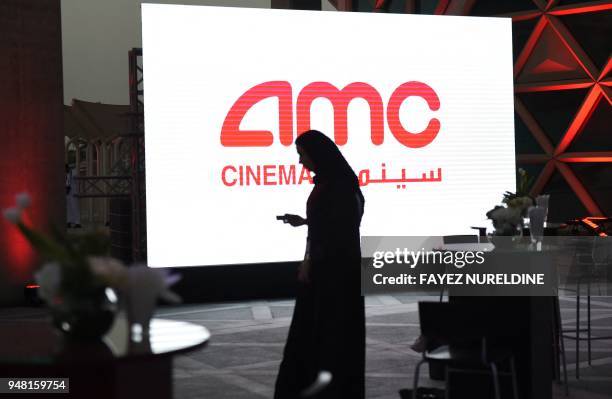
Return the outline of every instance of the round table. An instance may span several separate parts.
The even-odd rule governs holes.
[[[59,396],[66,398],[108,399],[113,398],[172,398],[172,356],[203,348],[208,342],[211,333],[204,327],[193,323],[155,318],[151,320],[149,333],[129,328],[125,317],[118,316],[112,328],[102,340],[95,342],[68,341],[45,320],[25,321],[0,321],[0,378],[69,378],[69,394]],[[57,394],[38,394],[34,396],[41,399],[47,396],[57,398]],[[24,398],[29,394],[19,394],[14,397]]]

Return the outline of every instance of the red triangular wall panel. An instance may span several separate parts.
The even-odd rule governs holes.
[[[581,2],[560,4],[558,0],[533,0],[533,9],[509,14],[517,25],[532,20],[537,22],[515,60],[515,91],[518,96],[514,106],[518,116],[534,138],[544,149],[545,154],[522,153],[516,154],[518,163],[540,164],[544,166],[539,173],[532,189],[533,196],[554,188],[559,200],[566,203],[556,217],[562,219],[583,216],[582,211],[591,216],[612,215],[612,197],[610,192],[602,189],[602,181],[612,182],[612,130],[609,125],[612,118],[612,83],[609,76],[612,65],[611,55],[612,51],[611,42],[607,39],[607,47],[602,48],[600,30],[607,27],[597,25],[596,21],[608,21],[612,12],[612,3],[608,1]],[[559,117],[564,123],[551,123],[542,118],[542,103],[529,101],[528,97],[541,93],[544,97],[553,98],[555,94],[562,96],[578,89],[586,95],[579,101],[575,98],[568,101],[550,101],[550,118]],[[484,0],[464,1],[463,15],[470,15],[475,5]],[[587,17],[594,22],[591,35],[585,34],[584,22]],[[576,170],[596,170],[600,172],[588,174],[589,179],[584,179],[585,173],[575,173]],[[580,42],[572,35],[571,31],[580,32]],[[607,56],[607,62],[601,63],[602,50]],[[597,63],[585,52],[585,48],[591,52]],[[573,195],[559,193],[569,188]],[[571,205],[575,198],[580,202],[580,206]],[[564,103],[563,107],[555,109],[555,104]],[[570,24],[571,30],[564,24],[564,20]],[[559,184],[560,178],[567,185]]]
[[[515,30],[514,66],[515,86],[515,107],[518,136],[527,133],[533,137],[525,140],[517,136],[517,164],[528,165],[537,175],[531,193],[535,195],[554,188],[559,201],[566,203],[555,217],[560,220],[584,216],[612,216],[612,193],[601,189],[600,181],[612,181],[612,130],[609,126],[612,119],[612,43],[609,39],[612,19],[612,2],[607,0],[591,1],[549,0],[492,1],[486,0],[437,0],[434,14],[493,16],[512,17]],[[558,93],[561,97],[564,91],[574,91],[574,97],[556,109],[552,104],[548,117],[561,119],[552,123],[541,118],[541,104],[531,102],[527,98],[533,93],[543,93],[544,97]],[[404,1],[407,12],[428,13],[419,1],[412,0],[394,0],[394,2]],[[366,0],[344,0],[343,10],[365,10],[361,6]],[[593,178],[585,179],[585,170],[599,172],[586,174]]]

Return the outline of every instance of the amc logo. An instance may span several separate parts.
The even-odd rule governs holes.
[[[370,110],[371,140],[374,145],[381,145],[384,141],[384,104],[379,92],[369,84],[361,82],[354,82],[340,90],[330,83],[324,82],[313,82],[304,87],[298,94],[296,106],[297,124],[297,132],[309,131],[311,124],[310,108],[313,101],[318,98],[326,98],[332,103],[334,112],[334,140],[337,145],[347,144],[348,135],[347,128],[347,112],[349,103],[357,97],[367,100]],[[279,97],[279,141],[286,146],[293,144],[293,100],[291,83],[284,81],[269,81],[255,86],[240,96],[229,111],[224,121],[221,133],[221,145],[228,147],[263,147],[273,145],[273,134],[269,130],[240,130],[240,123],[251,107],[260,101],[272,97]],[[420,132],[412,132],[405,129],[400,120],[400,107],[407,98],[414,96],[423,98],[433,112],[440,108],[440,101],[436,92],[427,84],[416,81],[402,83],[391,95],[387,103],[386,115],[389,128],[395,139],[405,146],[412,148],[421,148],[432,142],[440,131],[440,121],[435,118],[430,119],[426,128]]]

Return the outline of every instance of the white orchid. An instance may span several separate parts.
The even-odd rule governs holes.
[[[102,289],[107,292],[109,288],[116,290],[119,295],[125,298],[131,314],[151,316],[158,298],[175,303],[181,302],[181,298],[167,288],[178,280],[181,276],[169,274],[166,270],[152,269],[144,265],[125,266],[121,261],[108,256],[107,236],[94,231],[68,237],[58,229],[51,226],[52,234],[46,234],[27,225],[22,219],[22,215],[32,204],[32,198],[25,192],[15,196],[15,205],[3,211],[4,218],[12,222],[43,259],[50,260],[35,275],[35,279],[40,287],[39,292],[40,297],[51,306],[58,305],[63,299],[82,300],[98,293]],[[137,320],[142,323],[149,320],[139,316]]]
[[[496,230],[496,235],[512,235],[515,233],[516,229],[522,222],[521,210],[513,207],[507,207],[498,206],[486,213],[486,216],[493,221],[493,224]]]
[[[521,214],[519,209],[511,207],[497,207],[487,215],[496,222],[501,224],[508,223],[515,225],[519,224],[521,221]]]
[[[31,206],[32,201],[30,196],[27,192],[23,192],[16,195],[16,204],[18,208],[22,210],[27,208]]]
[[[179,279],[176,275],[169,276],[165,271],[150,268],[145,265],[136,265],[128,268],[128,283],[129,287],[126,291],[128,320],[134,325],[140,325],[143,331],[143,334],[148,335],[150,321],[154,312],[158,297],[172,303],[181,303],[181,298],[167,288]],[[137,341],[136,337],[132,338]]]
[[[24,209],[28,208],[31,204],[31,198],[27,192],[23,192],[16,195],[15,198],[16,199],[15,204],[16,206],[4,209],[3,214],[4,218],[13,224],[17,224],[21,221],[21,217]]]
[[[120,261],[112,257],[92,256],[87,258],[88,263],[93,274],[108,286],[120,290],[125,289],[127,284],[128,274],[125,265]]]
[[[145,265],[135,265],[128,269],[128,277],[131,291],[138,292],[138,295],[155,297],[156,298],[161,298],[171,303],[181,303],[181,298],[176,294],[169,290],[169,286],[177,282],[180,278],[178,274],[170,275],[166,270],[153,269]]]
[[[3,215],[5,219],[14,224],[16,224],[20,222],[21,218],[21,209],[16,207],[12,207],[3,210]]]
[[[531,197],[526,196],[522,196],[520,197],[516,197],[507,201],[507,202],[508,207],[517,209],[522,213],[520,214],[525,214],[526,210],[531,206],[534,205],[533,200]]]
[[[50,262],[43,265],[43,266],[39,271],[35,273],[35,280],[40,287],[39,291],[39,295],[46,303],[52,304],[60,294],[60,286],[62,278],[62,268],[57,262]]]

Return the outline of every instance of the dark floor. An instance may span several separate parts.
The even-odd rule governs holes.
[[[204,325],[212,331],[211,345],[202,351],[178,358],[175,364],[176,398],[271,398],[277,370],[281,357],[293,306],[293,301],[260,301],[252,302],[180,307],[160,310],[159,316],[180,320],[187,320]],[[372,399],[399,398],[398,390],[411,386],[414,367],[420,356],[409,348],[419,332],[417,306],[418,297],[398,295],[367,297],[367,397]],[[581,345],[580,381],[575,379],[575,347],[573,341],[566,339],[570,394],[569,398],[612,398],[612,341],[594,341],[592,348],[592,366],[587,365],[586,344]],[[592,298],[593,334],[612,335],[612,298]],[[561,300],[564,328],[572,328],[575,324],[575,297]],[[421,385],[440,386],[439,382],[428,380],[426,372],[421,381]],[[563,390],[555,386],[555,396],[564,397]]]
[[[175,399],[209,398],[213,399],[272,398],[275,379],[293,309],[293,300],[276,300],[167,307],[159,310],[156,316],[177,320],[191,321],[206,326],[212,333],[210,344],[202,350],[175,358]],[[416,296],[367,296],[367,368],[366,381],[367,399],[399,398],[398,390],[411,386],[414,367],[420,356],[409,348],[419,332]],[[569,398],[583,398],[587,399],[612,398],[612,340],[592,342],[592,365],[587,364],[586,343],[582,343],[580,354],[580,380],[575,379],[575,345],[572,340],[566,339],[570,393]],[[593,335],[612,335],[612,297],[592,298]],[[39,318],[44,314],[41,309],[26,308],[0,309],[0,319],[20,319]],[[575,325],[575,298],[561,299],[563,327],[570,329]],[[439,382],[429,380],[426,372],[421,380],[420,385],[440,386]],[[564,398],[563,390],[554,383],[555,397]],[[586,324],[586,312],[581,312],[581,318]]]

